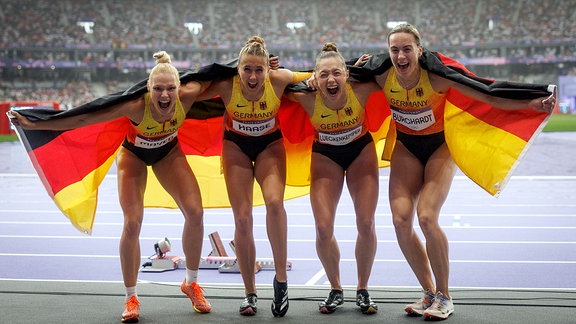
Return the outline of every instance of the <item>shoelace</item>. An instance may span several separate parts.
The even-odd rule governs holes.
[[[205,304],[205,299],[203,294],[205,290],[199,285],[197,284],[193,284],[192,286],[193,294],[192,298],[193,298],[195,303],[197,302]]]
[[[361,304],[370,305],[371,302],[370,299],[369,295],[368,295],[361,293],[359,295],[359,301]]]
[[[140,302],[135,298],[130,298],[126,303],[126,308],[127,312],[133,312],[138,309],[139,305],[140,307]]]
[[[250,295],[246,297],[245,298],[245,303],[246,303],[251,307],[253,307],[256,303],[256,299],[254,295]]]
[[[431,307],[434,309],[441,309],[445,308],[444,305],[444,300],[446,299],[443,295],[442,293],[437,293],[437,294],[434,299],[433,303]]]
[[[432,300],[434,300],[434,296],[429,295],[430,290],[422,290],[422,293],[425,295],[419,301],[420,303],[427,304]]]
[[[338,297],[338,292],[332,290],[328,297],[326,301],[325,301],[327,305],[333,304],[336,300]]]

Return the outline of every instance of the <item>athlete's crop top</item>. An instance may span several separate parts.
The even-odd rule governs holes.
[[[428,72],[420,67],[420,79],[417,85],[409,90],[404,89],[397,81],[395,69],[392,68],[388,75],[383,89],[386,97],[391,109],[392,119],[395,123],[398,131],[409,134],[416,134],[423,135],[437,133],[443,131],[444,125],[444,106],[446,98],[445,94],[435,92],[432,87],[429,78]]]
[[[343,108],[336,110],[328,108],[322,101],[320,93],[316,95],[314,110],[313,115],[309,118],[315,130],[315,140],[321,143],[335,145],[344,145],[353,141],[366,133],[367,129],[364,123],[364,117],[365,111],[353,91],[350,84],[346,82],[346,88],[348,95],[347,102]]]
[[[176,96],[176,105],[174,115],[170,120],[163,123],[157,122],[152,116],[150,108],[150,94],[146,93],[144,96],[145,102],[145,109],[142,121],[137,125],[133,123],[128,132],[126,140],[135,145],[133,146],[144,148],[157,148],[162,146],[176,138],[178,130],[184,122],[186,115],[180,101]]]
[[[230,101],[226,106],[227,118],[225,118],[225,125],[226,129],[248,136],[259,136],[273,132],[279,128],[277,117],[280,105],[280,101],[275,92],[268,76],[264,83],[264,92],[260,99],[256,101],[247,100],[242,94],[239,76],[234,76],[233,80],[232,93]]]

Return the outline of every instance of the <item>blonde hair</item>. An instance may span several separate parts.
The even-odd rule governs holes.
[[[269,54],[266,48],[266,46],[263,38],[259,36],[252,36],[246,43],[246,45],[240,50],[238,61],[240,62],[244,55],[253,55],[261,57],[265,59],[265,65],[268,66],[269,64]]]
[[[347,69],[346,64],[346,62],[344,58],[340,53],[335,42],[329,42],[324,44],[322,50],[316,57],[316,64],[314,70],[317,68],[319,61],[326,58],[330,58],[334,57],[336,58],[341,62],[344,69],[345,70]]]
[[[421,37],[419,32],[416,27],[408,23],[402,23],[392,28],[388,34],[388,44],[390,41],[390,37],[392,34],[399,33],[405,33],[412,34],[415,40],[416,45],[419,47],[421,46]]]
[[[177,69],[171,63],[171,58],[169,54],[165,51],[160,51],[153,54],[153,56],[156,60],[156,65],[152,69],[149,76],[148,83],[150,83],[152,76],[161,73],[166,73],[171,74],[174,76],[176,84],[179,86],[180,84],[179,73]]]

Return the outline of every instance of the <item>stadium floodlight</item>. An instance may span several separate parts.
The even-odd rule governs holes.
[[[198,22],[185,22],[184,25],[192,34],[197,35],[201,32],[203,28],[203,24]]]
[[[77,24],[78,26],[83,27],[85,32],[88,34],[92,34],[93,32],[94,22],[92,21],[78,21]]]
[[[388,21],[386,25],[389,29],[392,29],[398,25],[403,24],[408,22],[406,21]]]
[[[291,29],[292,32],[295,33],[297,29],[305,27],[307,25],[303,22],[287,22],[286,25],[287,28]]]

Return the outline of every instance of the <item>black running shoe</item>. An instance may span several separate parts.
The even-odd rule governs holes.
[[[329,295],[324,301],[319,304],[319,311],[324,314],[329,314],[333,313],[336,309],[342,306],[344,302],[343,295],[343,291],[341,290],[331,290]]]
[[[240,314],[246,316],[251,316],[256,315],[257,311],[257,295],[253,293],[247,295],[246,296],[239,310]]]
[[[371,299],[367,290],[365,289],[360,289],[362,290],[357,290],[356,301],[356,305],[359,306],[363,314],[373,314],[377,313],[378,309],[378,307]]]
[[[283,317],[288,310],[289,306],[288,294],[288,290],[287,282],[281,283],[276,280],[275,276],[273,281],[274,293],[274,298],[271,307],[272,314],[276,317]]]

